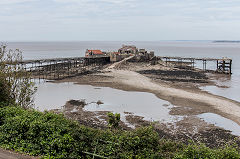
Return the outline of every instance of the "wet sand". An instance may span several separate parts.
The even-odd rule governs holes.
[[[223,129],[217,127],[211,124],[209,124],[195,116],[189,116],[180,121],[175,123],[171,123],[153,122],[144,120],[143,117],[134,115],[129,112],[125,112],[126,116],[126,121],[120,121],[119,125],[119,129],[131,131],[134,128],[145,126],[152,126],[158,132],[159,136],[163,139],[167,139],[174,140],[178,142],[189,143],[189,141],[193,141],[199,143],[199,142],[203,143],[207,146],[213,148],[225,146],[227,144],[236,144],[240,146],[240,139],[229,132]],[[65,106],[61,109],[51,110],[56,113],[63,113],[66,117],[77,121],[81,124],[94,128],[101,129],[108,129],[108,119],[107,115],[108,111],[87,111],[83,108],[88,105],[80,100],[71,100],[66,102]],[[134,127],[129,126],[130,123]]]
[[[236,136],[230,134],[230,132],[208,123],[196,116],[197,115],[205,113],[213,113],[232,120],[240,126],[240,103],[226,98],[208,93],[198,88],[204,85],[210,85],[214,84],[209,79],[209,78],[200,72],[195,70],[180,70],[177,68],[161,65],[151,65],[148,63],[132,63],[126,61],[108,66],[102,70],[92,74],[74,77],[53,82],[73,82],[76,84],[97,86],[98,87],[109,87],[126,91],[132,91],[147,92],[155,94],[159,98],[168,101],[172,104],[178,106],[172,108],[170,112],[171,115],[180,115],[184,116],[184,119],[175,123],[166,124],[159,122],[154,122],[154,126],[160,135],[178,140],[182,140],[185,142],[190,139],[202,142],[209,146],[220,146],[225,144],[234,140]],[[128,122],[134,125],[135,127],[148,125],[152,125],[153,123],[143,120],[142,117],[129,114],[126,118]],[[182,73],[172,77],[172,71],[182,71]],[[156,70],[160,70],[167,73],[162,75],[156,74]],[[106,112],[102,112],[102,117],[105,117],[105,125],[106,123]],[[155,70],[152,72],[146,71],[148,70]],[[83,120],[80,116],[79,121]],[[184,73],[184,77],[180,75]],[[71,118],[72,114],[68,114]],[[88,118],[92,118],[91,114]],[[89,111],[84,111],[82,113],[88,112]],[[177,79],[175,80],[168,80],[170,79]],[[197,76],[193,76],[194,73]],[[100,112],[94,112],[98,114]],[[126,124],[124,127],[128,127]]]
[[[88,84],[96,86],[101,86],[114,88],[123,90],[128,91],[134,91],[149,92],[154,94],[161,99],[166,100],[173,104],[181,107],[176,110],[172,110],[172,114],[178,115],[179,114],[197,114],[209,112],[213,113],[218,114],[234,121],[240,125],[240,103],[226,98],[215,95],[202,91],[193,85],[189,85],[190,82],[177,84],[169,82],[164,82],[161,80],[157,80],[146,75],[141,74],[135,71],[140,71],[136,68],[131,67],[128,71],[126,68],[122,69],[116,69],[111,66],[106,68],[100,73],[75,77],[58,81],[55,82],[74,82],[78,84]],[[157,66],[152,66],[148,65],[141,68],[144,69],[156,69]],[[189,109],[185,109],[185,107],[191,107],[191,112]]]

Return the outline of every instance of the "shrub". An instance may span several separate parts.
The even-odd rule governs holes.
[[[61,155],[59,153],[60,151],[63,159],[66,154],[70,153],[74,146],[72,136],[68,133],[77,126],[77,124],[64,118],[62,115],[58,115],[47,112],[43,113],[32,110],[24,110],[19,107],[7,107],[0,109],[0,124],[1,122],[0,131],[0,145],[5,148],[12,149],[28,153],[32,155],[43,155],[47,154],[55,156]]]
[[[102,157],[115,158],[174,158],[178,159],[187,158],[217,158],[221,159],[225,158],[230,159],[240,158],[239,151],[235,148],[229,146],[221,149],[210,149],[203,145],[192,144],[186,145],[170,141],[160,140],[158,134],[154,131],[152,127],[144,127],[131,131],[124,131],[117,129],[112,129],[102,130],[85,127],[80,125],[74,121],[66,119],[62,114],[55,114],[48,112],[40,112],[33,110],[26,110],[20,107],[10,107],[8,106],[0,108],[0,147],[1,147],[27,153],[31,155],[42,156],[45,158],[92,158],[94,154]]]
[[[221,149],[211,149],[202,144],[196,145],[198,144],[191,144],[187,146],[182,150],[184,151],[179,152],[175,157],[175,159],[187,159],[185,158],[194,159],[238,159],[240,158],[240,154],[238,150],[237,152],[237,149],[230,146],[227,146]]]
[[[13,104],[14,100],[13,99],[11,96],[11,87],[9,83],[0,75],[0,102],[1,106],[6,105]]]
[[[106,115],[108,115],[108,125],[112,128],[117,128],[119,126],[120,118],[120,114],[118,113],[114,114],[111,112],[110,112]]]
[[[59,115],[48,112],[43,113],[33,110],[25,110],[19,107],[4,107],[0,109],[0,146],[3,147],[27,153],[33,155],[40,155],[50,157],[65,158],[69,158],[90,157],[85,152],[95,153],[102,156],[109,157],[116,156],[120,158],[126,158],[140,156],[150,156],[153,152],[157,150],[158,140],[157,134],[153,130],[152,128],[142,128],[132,132],[116,130],[111,131],[109,130],[100,130],[78,125],[76,122],[66,119],[63,115]]]

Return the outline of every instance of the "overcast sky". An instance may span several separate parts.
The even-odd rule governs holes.
[[[222,39],[231,40],[240,40],[240,0],[0,0],[0,41],[90,41],[88,40],[101,41],[146,41],[169,40],[218,40]]]

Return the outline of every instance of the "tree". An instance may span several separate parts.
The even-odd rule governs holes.
[[[34,87],[34,83],[32,81],[31,83],[30,73],[28,73],[25,69],[24,65],[21,63],[23,58],[22,57],[22,53],[19,49],[13,50],[7,50],[7,49],[6,45],[1,45],[0,50],[0,73],[1,77],[0,82],[1,95],[0,102],[6,102],[10,103],[13,101],[18,105],[24,108],[28,108],[33,106],[33,96],[36,91],[36,87]]]

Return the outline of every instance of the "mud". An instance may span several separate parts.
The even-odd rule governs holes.
[[[136,128],[142,126],[154,125],[154,127],[161,137],[165,139],[173,139],[177,141],[182,141],[186,143],[190,139],[196,142],[201,142],[210,147],[219,147],[229,143],[235,142],[239,145],[239,138],[233,135],[228,131],[207,123],[195,116],[196,115],[209,112],[218,114],[239,123],[239,116],[231,115],[225,112],[226,108],[223,110],[213,106],[210,101],[220,100],[227,104],[228,103],[232,104],[235,107],[239,106],[238,102],[230,100],[226,98],[210,94],[199,89],[200,86],[214,84],[211,80],[220,76],[207,74],[194,70],[185,69],[185,70],[174,67],[167,67],[160,64],[156,65],[152,65],[148,63],[136,63],[124,62],[124,65],[118,65],[117,70],[107,69],[103,69],[97,73],[74,77],[57,81],[54,82],[73,82],[77,84],[92,85],[98,87],[108,87],[128,91],[136,91],[153,93],[158,97],[171,103],[177,106],[171,109],[170,114],[173,115],[180,115],[185,116],[183,120],[175,123],[171,123],[163,124],[165,123],[144,121],[143,117],[131,115],[131,112],[127,112],[126,121]],[[107,112],[89,112],[80,109],[76,112],[65,112],[64,114],[69,117],[78,121],[82,124],[92,127],[99,128],[108,128],[107,123]],[[167,90],[172,89],[179,90],[183,90],[191,94],[197,94],[205,98],[210,100],[209,103],[199,97],[199,100],[193,100],[178,96],[176,92],[174,92],[176,95],[167,94],[163,91],[159,92],[154,90],[155,85],[160,86]],[[143,78],[143,82],[147,77],[152,81],[146,81],[146,83],[142,83],[142,87],[137,86],[133,83],[142,82],[139,78]],[[127,130],[132,129],[125,123],[121,122],[121,128]],[[137,72],[146,77],[139,76],[135,77],[133,72]],[[73,107],[67,104],[66,104],[67,107]],[[133,73],[129,77],[128,73]],[[128,70],[126,71],[121,71],[122,70]]]
[[[161,139],[172,140],[188,144],[190,140],[203,143],[207,146],[212,148],[225,146],[227,144],[236,144],[240,146],[240,141],[238,137],[233,135],[228,131],[217,127],[213,125],[210,125],[198,118],[193,116],[188,117],[178,122],[174,123],[170,123],[152,122],[144,120],[143,121],[143,117],[133,115],[129,112],[124,113],[129,114],[126,117],[126,122],[121,121],[119,125],[119,129],[130,131],[134,129],[128,125],[130,124],[137,128],[144,126],[153,126],[154,130],[158,133]],[[108,129],[108,122],[107,111],[95,112],[84,111],[83,109],[86,104],[83,100],[73,100],[66,102],[65,106],[61,109],[52,110],[56,113],[63,113],[65,117],[78,121],[81,124],[90,127],[100,129]]]
[[[177,82],[185,82],[202,83],[208,83],[208,77],[203,73],[190,70],[143,70],[141,71],[137,71],[138,73],[146,75],[153,75],[152,78],[161,79],[161,80]]]

